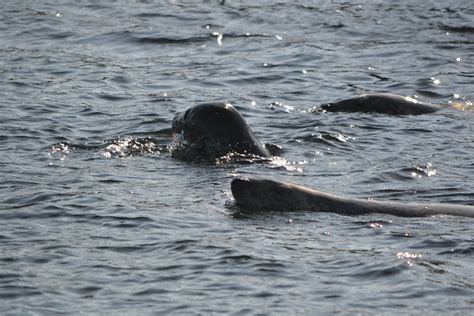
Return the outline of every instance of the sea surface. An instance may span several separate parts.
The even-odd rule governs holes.
[[[403,218],[377,214],[354,216],[300,211],[288,213],[242,213],[233,203],[229,185],[234,176],[267,178],[293,182],[344,196],[406,202],[456,203],[474,205],[474,2],[469,0],[417,1],[91,1],[4,1],[0,3],[0,315],[346,315],[474,315],[474,219],[458,217]],[[191,106],[206,101],[229,101],[239,110],[262,142],[280,146],[283,152],[269,163],[189,163],[172,158],[169,151],[172,117]],[[416,97],[421,101],[448,106],[436,113],[416,116],[315,112],[324,103],[373,92],[386,92]]]

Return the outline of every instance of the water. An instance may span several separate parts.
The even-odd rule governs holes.
[[[473,221],[468,218],[445,217],[408,219],[376,214],[355,217],[304,212],[234,215],[229,184],[234,175],[261,177],[289,181],[348,196],[414,202],[423,201],[474,204],[474,138],[473,115],[474,42],[472,1],[445,1],[353,2],[219,1],[3,1],[0,7],[0,130],[0,218],[3,228],[0,232],[0,313],[4,315],[105,314],[316,314],[470,314],[474,308]],[[210,100],[232,102],[242,113],[262,141],[283,147],[282,155],[269,164],[246,164],[198,165],[174,160],[166,149],[173,116],[193,104]],[[455,104],[468,110],[446,109],[430,115],[399,117],[369,114],[311,112],[319,104],[353,96],[363,92],[386,92],[417,96],[421,100],[438,104]]]

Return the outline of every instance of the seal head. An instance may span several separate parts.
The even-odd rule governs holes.
[[[270,154],[256,137],[240,113],[230,103],[205,103],[196,105],[175,116],[172,126],[172,130],[174,137],[173,142],[170,149],[173,157],[188,161],[214,161],[219,158],[229,154],[235,154],[245,156],[254,156],[268,158]]]

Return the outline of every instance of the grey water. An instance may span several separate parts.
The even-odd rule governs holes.
[[[144,315],[185,314],[273,315],[318,314],[363,315],[397,314],[465,315],[474,313],[474,221],[470,218],[443,216],[420,218],[403,218],[377,214],[354,216],[300,211],[289,213],[240,213],[233,204],[229,181],[236,176],[268,178],[289,181],[345,196],[407,202],[456,203],[474,205],[474,110],[474,2],[470,1],[140,1],[3,1],[0,8],[0,315]],[[195,164],[173,159],[167,149],[174,115],[199,102],[228,101],[238,108],[261,141],[282,147],[281,155],[264,164]],[[424,102],[447,105],[447,109],[421,116],[396,116],[350,113],[325,113],[313,111],[321,104],[370,92],[387,92],[415,97]]]

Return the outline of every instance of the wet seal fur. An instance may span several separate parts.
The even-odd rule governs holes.
[[[413,98],[387,93],[379,93],[375,94],[367,94],[352,98],[346,99],[323,105],[318,109],[319,111],[336,112],[351,112],[374,113],[393,115],[416,115],[432,113],[442,108],[442,106],[421,102]]]
[[[266,179],[252,179],[234,178],[231,183],[231,190],[236,202],[236,205],[245,210],[254,211],[293,211],[302,210],[318,212],[329,212],[350,215],[358,215],[372,213],[378,213],[387,214],[404,217],[419,217],[439,215],[446,215],[470,217],[474,217],[474,206],[449,204],[407,203],[389,202],[347,198],[325,193],[309,188],[294,184]]]
[[[239,112],[229,103],[204,103],[193,106],[185,111],[175,116],[172,125],[172,130],[174,138],[171,148],[172,157],[188,161],[214,161],[219,158],[229,154],[235,154],[243,156],[247,156],[267,158],[271,156],[262,143],[257,139],[245,120]]]

